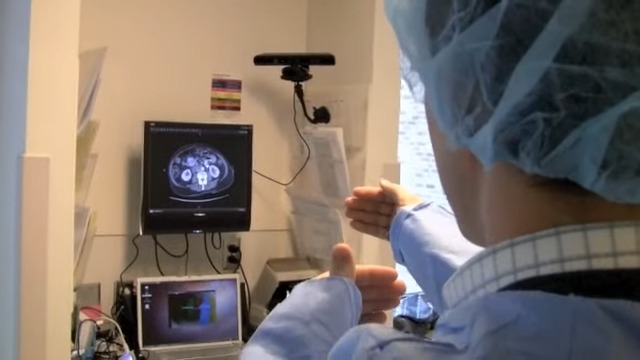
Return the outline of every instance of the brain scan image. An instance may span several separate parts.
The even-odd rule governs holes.
[[[168,173],[170,187],[175,195],[172,199],[187,202],[195,202],[212,201],[220,198],[222,192],[231,187],[234,182],[234,171],[232,166],[226,158],[217,150],[209,145],[201,144],[191,144],[178,149],[169,160]]]

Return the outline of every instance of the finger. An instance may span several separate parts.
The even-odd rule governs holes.
[[[376,237],[384,240],[388,240],[387,233],[388,232],[387,228],[363,222],[356,220],[350,221],[350,225],[354,230]]]
[[[361,210],[379,214],[388,215],[394,214],[396,210],[396,205],[383,201],[366,199],[354,197],[348,197],[345,201],[345,205],[348,209]]]
[[[356,275],[356,269],[355,260],[352,252],[350,248],[347,244],[342,243],[337,245],[333,248],[331,264],[330,275],[333,276],[341,276],[355,281]]]
[[[357,287],[380,286],[385,286],[391,284],[398,279],[398,273],[396,269],[387,266],[373,265],[357,265],[355,275]]]
[[[362,315],[360,320],[360,324],[385,324],[387,320],[387,315],[385,312],[381,311],[380,312],[368,313]]]
[[[361,292],[363,301],[375,301],[398,298],[404,295],[406,291],[406,287],[403,281],[399,280],[399,279],[388,285],[382,286],[360,286],[359,288]]]
[[[352,196],[363,199],[368,199],[378,201],[382,201],[389,202],[389,200],[382,189],[378,186],[373,187],[369,186],[365,186],[361,187],[355,187],[352,192]]]
[[[380,311],[385,311],[393,309],[397,307],[400,303],[400,297],[392,299],[388,299],[376,301],[368,301],[363,303],[362,313],[368,313]]]
[[[391,217],[387,215],[383,215],[372,213],[366,212],[359,210],[345,209],[345,216],[350,219],[355,220],[373,225],[375,225],[386,228],[390,228],[389,227],[392,221]]]
[[[394,204],[397,204],[402,195],[405,193],[405,189],[398,184],[393,183],[385,179],[381,179],[379,182],[380,187],[384,195],[388,201],[393,201]]]

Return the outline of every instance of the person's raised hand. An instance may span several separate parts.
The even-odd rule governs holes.
[[[409,205],[413,205],[421,202],[421,198],[399,185],[385,180],[381,180],[378,187],[357,187],[353,190],[353,194],[345,200],[345,214],[347,218],[351,219],[350,225],[357,231],[383,239],[388,239],[388,232],[392,221],[398,208]]]
[[[362,297],[362,313],[360,323],[384,323],[387,318],[385,311],[393,309],[400,303],[400,299],[406,290],[406,286],[404,282],[398,278],[398,273],[394,268],[382,266],[368,265],[356,265],[352,252],[349,246],[345,244],[339,244],[334,247],[332,254],[331,270],[319,277],[334,276],[341,276],[349,279],[355,282],[361,293]]]

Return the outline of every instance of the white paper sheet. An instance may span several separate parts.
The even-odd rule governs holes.
[[[75,210],[74,225],[74,262],[77,267],[80,257],[83,252],[83,249],[88,232],[89,227],[89,223],[91,215],[91,209],[85,206],[76,206]]]
[[[308,143],[311,149],[311,161],[317,181],[319,189],[313,189],[313,193],[319,194],[319,197],[323,198],[324,202],[335,207],[342,207],[343,201],[351,192],[347,161],[343,137],[343,133],[341,128],[331,127],[316,127],[305,129],[305,135]]]
[[[78,99],[78,131],[82,131],[90,119],[97,95],[100,82],[100,78],[107,51],[106,47],[81,52],[79,59],[79,76]]]
[[[330,260],[332,248],[337,244],[343,241],[344,237],[340,212],[334,208],[322,203],[290,195],[293,208],[291,215],[298,256],[303,257],[309,257],[324,260]]]
[[[76,204],[82,205],[86,204],[93,176],[96,166],[98,158],[98,154],[92,153],[82,162],[84,169],[77,165],[76,172]],[[77,160],[77,164],[81,164],[81,162]]]

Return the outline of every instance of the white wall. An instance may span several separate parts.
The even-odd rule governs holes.
[[[39,256],[33,251],[22,255],[31,262],[23,265],[23,272],[26,266],[34,269],[43,268],[44,280],[39,277],[22,279],[23,298],[28,293],[40,295],[37,299],[30,297],[34,307],[23,302],[30,312],[43,313],[44,317],[31,322],[22,322],[21,336],[27,352],[22,353],[23,358],[60,359],[69,355],[69,322],[72,309],[73,239],[75,144],[75,130],[77,114],[78,42],[80,0],[32,0],[29,50],[26,152],[27,159],[46,159],[28,171],[43,169],[42,177],[48,176],[47,181],[41,182],[23,179],[23,184],[38,184],[39,189],[33,189],[34,193],[49,197],[40,201],[29,196],[29,190],[25,190],[25,209],[41,210],[26,214],[23,223],[24,229],[47,227],[36,232],[23,233],[24,248],[39,240],[42,244]],[[44,329],[44,340],[37,335]],[[43,282],[44,290],[38,287]],[[41,354],[36,357],[27,354]]]
[[[140,168],[139,159],[142,143],[143,120],[158,119],[193,121],[209,121],[209,91],[211,75],[220,72],[240,75],[244,81],[242,117],[234,121],[254,124],[254,169],[286,182],[297,166],[290,153],[299,140],[291,123],[291,106],[292,84],[280,81],[280,68],[256,68],[252,62],[254,54],[270,51],[303,51],[306,47],[307,1],[294,0],[180,0],[83,0],[82,5],[80,39],[81,49],[107,46],[108,50],[99,97],[93,115],[101,122],[94,150],[99,154],[98,163],[91,189],[90,202],[97,210],[99,237],[95,239],[84,281],[103,283],[103,304],[108,306],[112,300],[112,285],[132,255],[132,248],[128,242],[137,229],[140,193]],[[288,202],[282,187],[254,175],[252,233],[243,234],[243,259],[250,282],[256,281],[266,258],[291,255],[288,218]],[[157,275],[151,240],[141,239],[142,257],[125,278]],[[191,274],[212,272],[203,257],[202,240],[194,234],[192,242]],[[168,274],[182,274],[181,262],[160,256]],[[182,237],[161,237],[162,242],[175,246],[176,251],[184,247]]]
[[[330,52],[336,56],[336,66],[324,68],[318,67],[313,69],[314,79],[310,84],[311,87],[324,86],[348,86],[370,84],[372,77],[373,60],[371,56],[373,51],[374,24],[375,4],[378,0],[373,1],[369,0],[309,0],[307,45],[309,51]]]
[[[21,172],[20,159],[25,147],[25,129],[27,82],[27,70],[30,2],[22,0],[0,0],[0,104],[0,173],[4,174],[3,189],[0,195],[0,226],[3,236],[0,246],[0,287],[5,290],[4,295],[0,297],[0,311],[3,315],[3,325],[0,331],[0,352],[6,359],[16,359],[18,352],[18,299],[19,295],[20,217]]]

